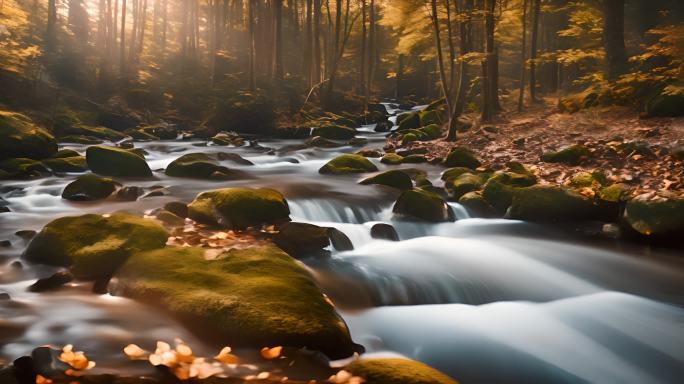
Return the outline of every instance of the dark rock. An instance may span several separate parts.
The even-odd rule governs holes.
[[[164,209],[182,218],[187,218],[188,216],[188,208],[187,204],[180,202],[170,202],[164,205]]]
[[[12,246],[11,241],[7,240],[4,240],[0,241],[0,247],[4,248],[8,248]]]
[[[407,216],[431,222],[444,222],[455,221],[455,216],[450,206],[439,196],[423,190],[417,189],[405,191],[400,195],[393,208],[393,213],[403,216]]]
[[[6,213],[11,212],[10,208],[6,206],[0,206],[0,213]]]
[[[233,179],[237,179],[245,177],[245,173],[240,171],[230,169],[220,165],[214,160],[204,153],[190,153],[182,156],[171,162],[164,172],[169,176],[186,178],[209,179],[218,179],[222,180]]]
[[[70,272],[66,271],[60,271],[46,278],[42,278],[38,280],[28,288],[29,291],[34,292],[43,292],[47,291],[54,290],[74,280],[74,276]]]
[[[217,155],[218,160],[223,161],[228,161],[241,165],[254,165],[254,163],[250,161],[235,153],[231,153],[219,152]]]
[[[305,141],[306,146],[310,147],[319,148],[338,148],[344,145],[319,136],[315,136]]]
[[[33,359],[29,356],[23,356],[14,360],[13,364],[14,372],[19,384],[35,384],[37,374],[34,368]]]
[[[590,156],[591,154],[590,150],[586,147],[578,144],[560,150],[555,152],[549,152],[545,153],[541,156],[541,160],[545,162],[554,163],[562,163],[572,165],[576,165],[581,164],[582,160]]]
[[[354,248],[353,244],[349,238],[341,231],[335,228],[328,228],[328,235],[333,248],[340,252],[353,250]]]
[[[383,223],[379,223],[372,226],[371,231],[371,237],[375,239],[379,239],[391,241],[399,241],[399,236],[393,226],[388,224]]]
[[[331,160],[320,169],[318,173],[325,174],[334,174],[357,173],[373,172],[377,171],[377,167],[367,159],[359,155],[345,154]]]
[[[356,129],[348,127],[336,125],[329,125],[316,128],[313,131],[312,136],[319,136],[327,139],[338,140],[348,140],[353,138],[357,133]]]
[[[198,195],[193,202],[188,205],[188,217],[197,222],[213,225],[219,225],[226,228],[241,230],[250,227],[260,228],[265,224],[275,224],[289,221],[289,207],[284,197],[277,191],[270,189],[228,188],[204,192]]]
[[[87,174],[80,176],[74,181],[66,186],[62,193],[62,198],[67,200],[76,201],[91,201],[104,199],[111,195],[116,189],[117,183],[109,178],[105,178],[92,174]]]
[[[400,170],[390,170],[371,177],[365,179],[360,182],[360,184],[365,185],[372,185],[370,184],[388,186],[394,188],[405,190],[413,188],[413,183],[409,175],[405,173]]]
[[[360,146],[364,146],[368,144],[368,139],[360,137],[350,139],[347,144],[351,146],[359,147]]]
[[[463,167],[475,170],[477,168],[481,165],[480,161],[476,159],[472,151],[462,147],[458,147],[453,150],[447,157],[444,164],[448,167]]]
[[[15,235],[21,238],[26,241],[30,240],[31,239],[35,236],[37,232],[33,230],[22,230],[15,232]]]
[[[130,151],[118,148],[105,146],[90,146],[86,152],[86,158],[90,169],[94,172],[105,176],[126,177],[151,177],[152,173],[148,165],[143,157]]]
[[[54,137],[46,130],[37,126],[30,118],[25,115],[4,110],[0,110],[0,138],[0,160],[12,158],[20,158],[41,159],[49,157],[53,155],[57,152],[57,143]]]
[[[125,186],[121,188],[116,192],[116,199],[123,201],[135,201],[144,194],[144,188],[137,186]]]
[[[320,254],[324,249],[330,245],[330,240],[328,234],[328,228],[319,227],[308,223],[302,223],[290,222],[279,227],[279,233],[273,237],[274,243],[293,257],[298,258]]]

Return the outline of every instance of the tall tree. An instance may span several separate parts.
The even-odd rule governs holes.
[[[452,141],[457,138],[458,122],[464,108],[465,102],[466,91],[469,80],[468,65],[464,57],[473,50],[472,35],[472,13],[474,5],[474,0],[463,0],[463,10],[458,9],[458,1],[454,1],[455,11],[459,20],[459,49],[460,53],[459,66],[459,76],[456,94],[456,100],[454,101],[449,123],[449,130],[447,140]]]
[[[496,50],[494,45],[495,41],[494,36],[495,26],[494,11],[495,13],[496,0],[483,0],[485,19],[485,29],[484,33],[485,41],[485,55],[482,64],[482,79],[481,83],[482,87],[482,113],[481,117],[482,121],[490,121],[495,111],[499,109],[498,92],[498,59]]]
[[[122,0],[121,15],[121,24],[120,31],[121,35],[120,40],[120,58],[119,56],[120,64],[120,72],[123,74],[126,70],[126,41],[125,43],[126,37],[126,16],[127,12],[126,7],[127,0]]]
[[[276,79],[281,80],[284,78],[283,58],[283,19],[282,15],[283,7],[282,0],[274,0],[274,68],[273,72]]]
[[[444,63],[440,33],[440,27],[438,13],[437,0],[431,0],[431,6],[430,13],[433,29],[433,38],[434,36],[436,54],[438,69],[442,91],[447,106],[447,110],[451,110],[451,101],[446,71]]]
[[[255,70],[256,61],[255,54],[255,19],[254,21],[255,13],[255,4],[256,0],[248,0],[248,18],[249,48],[248,76],[249,88],[252,92],[256,90]]]
[[[55,49],[56,37],[56,33],[57,11],[56,0],[48,0],[47,16],[47,20],[46,39],[47,47],[48,51]]]
[[[318,84],[321,80],[321,62],[322,58],[321,43],[321,12],[322,14],[321,0],[313,0],[313,27],[314,31],[313,36],[314,55],[313,66],[313,75],[314,83]]]
[[[304,56],[304,65],[303,67],[306,80],[309,88],[313,87],[312,65],[313,67],[313,48],[312,50],[313,42],[312,44],[313,36],[313,22],[312,18],[313,8],[313,0],[306,0],[306,4],[305,11],[306,14],[305,19],[305,33]]]
[[[525,75],[526,73],[526,52],[527,48],[526,44],[527,36],[527,16],[528,0],[523,0],[522,8],[522,36],[521,40],[522,44],[521,51],[521,63],[520,61],[521,68],[519,85],[518,106],[517,108],[518,112],[522,112],[524,104]]]
[[[531,36],[530,69],[530,98],[532,102],[537,101],[536,90],[537,92],[536,75],[536,65],[539,24],[541,0],[532,0],[532,25]]]
[[[605,52],[605,76],[607,80],[612,82],[627,71],[627,57],[624,39],[624,0],[603,0],[603,18],[604,22],[603,35],[603,41]]]

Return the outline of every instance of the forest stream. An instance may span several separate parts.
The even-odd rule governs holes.
[[[178,337],[191,346],[197,356],[210,356],[218,350],[190,324],[183,325],[159,309],[116,295],[92,293],[90,283],[71,283],[57,292],[35,293],[26,290],[38,278],[48,276],[57,269],[29,263],[18,269],[16,263],[28,243],[14,233],[21,230],[36,230],[59,217],[88,213],[104,214],[122,210],[146,214],[172,201],[190,202],[199,192],[226,187],[267,187],[279,190],[287,199],[293,221],[337,228],[351,240],[354,250],[331,252],[331,256],[301,259],[348,325],[354,342],[363,345],[368,356],[402,356],[421,361],[465,383],[674,383],[684,377],[684,266],[676,251],[592,237],[542,225],[511,220],[471,218],[466,209],[457,203],[448,203],[457,221],[433,224],[394,217],[391,209],[399,192],[388,187],[358,185],[359,175],[322,176],[317,170],[334,156],[359,150],[350,146],[287,151],[296,141],[247,136],[260,144],[234,148],[206,146],[199,140],[136,142],[136,148],[143,149],[154,177],[150,179],[126,179],[126,184],[144,187],[163,186],[164,194],[123,203],[112,198],[97,202],[70,202],[61,198],[62,189],[78,175],[3,183],[0,195],[11,210],[0,219],[0,238],[12,240],[0,257],[0,292],[8,293],[12,301],[0,301],[0,357],[10,361],[31,352],[36,346],[73,344],[98,364],[93,372],[146,372],[150,365],[127,361],[121,350],[130,342],[150,349],[159,340],[171,343]],[[214,153],[227,151],[238,154],[255,165],[224,164],[247,173],[248,177],[234,181],[201,181],[167,177],[161,170],[181,155],[192,152]],[[256,358],[259,345],[234,352],[253,364],[238,368],[240,376],[275,368]],[[295,363],[280,373],[299,380],[318,379],[324,376]],[[370,229],[379,222],[394,226],[400,241],[373,239]],[[383,148],[386,134],[374,133],[372,125],[360,128],[358,136],[369,140],[367,148]],[[441,168],[424,163],[401,166],[423,170],[435,182],[440,179]],[[84,152],[86,146],[61,144],[60,148]],[[390,167],[371,159],[381,172]]]

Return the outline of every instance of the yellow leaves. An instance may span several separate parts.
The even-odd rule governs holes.
[[[336,374],[332,376],[327,380],[332,383],[343,384],[360,384],[365,381],[362,377],[355,376],[351,373],[345,370],[341,370]]]
[[[282,352],[283,347],[282,346],[279,346],[271,348],[266,347],[262,348],[260,352],[262,357],[267,360],[273,360],[279,358]]]
[[[36,384],[50,384],[54,382],[50,379],[46,378],[39,374],[36,377]]]
[[[149,355],[150,354],[138,346],[134,344],[129,344],[129,345],[125,347],[123,351],[124,353],[129,359],[134,360],[146,360],[148,357]]]
[[[89,370],[95,367],[96,363],[93,361],[89,361],[84,352],[78,351],[73,351],[73,345],[67,345],[63,347],[62,351],[59,356],[59,360],[69,365],[72,369],[67,370],[65,373],[71,376],[78,376],[80,372],[85,370]]]
[[[238,364],[239,360],[237,356],[231,354],[232,349],[229,347],[224,347],[219,353],[219,354],[214,357],[214,359],[222,363],[227,364]]]

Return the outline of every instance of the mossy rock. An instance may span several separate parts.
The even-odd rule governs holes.
[[[650,117],[673,117],[682,116],[684,113],[684,94],[674,94],[670,95],[666,94],[660,94],[648,100],[646,104],[646,115]]]
[[[290,255],[296,258],[315,255],[318,254],[331,244],[328,233],[330,229],[306,223],[289,222],[279,227],[279,232],[273,238],[274,243]]]
[[[435,110],[426,110],[420,112],[420,122],[421,126],[435,125],[439,125],[442,123],[441,118],[439,111]]]
[[[186,154],[176,159],[168,165],[165,171],[166,175],[173,177],[204,179],[214,179],[219,178],[218,175],[224,175],[222,179],[236,179],[244,177],[244,173],[221,166],[213,159],[204,153],[193,153]]]
[[[151,177],[152,173],[147,163],[144,158],[134,152],[109,146],[90,146],[86,152],[86,157],[89,168],[95,173],[107,176],[124,177]]]
[[[482,191],[482,195],[486,202],[496,209],[500,213],[504,213],[511,205],[515,191],[515,187],[492,178],[485,183]]]
[[[481,176],[470,173],[464,173],[456,177],[445,183],[446,188],[450,193],[452,197],[457,200],[462,196],[469,192],[472,192],[478,190],[482,187],[483,182]]]
[[[110,276],[126,259],[133,252],[164,247],[169,235],[157,222],[122,213],[116,213],[107,217],[99,215],[90,214],[82,216],[59,218],[49,223],[33,238],[22,257],[31,262],[57,266],[70,266],[75,276],[82,279],[96,279]]]
[[[313,277],[293,259],[274,245],[230,251],[213,260],[205,260],[203,249],[174,247],[133,254],[116,275],[117,279],[116,293],[160,307],[192,325],[193,329],[202,330],[205,336],[222,345],[261,347],[278,345],[307,348],[320,351],[334,359],[349,357],[359,349],[352,341],[345,324],[319,290]]]
[[[413,184],[412,180],[409,175],[404,172],[400,170],[388,170],[390,171],[383,172],[379,174],[365,179],[360,182],[360,184],[367,185],[383,185],[402,190],[405,190],[413,188]]]
[[[555,152],[549,152],[545,153],[541,156],[541,160],[545,162],[552,163],[560,163],[572,165],[576,165],[580,164],[583,159],[587,157],[591,156],[591,151],[585,146],[579,144],[570,146]]]
[[[451,180],[452,180],[466,173],[472,173],[472,170],[468,168],[462,167],[454,167],[456,168],[451,168],[443,172],[441,176],[441,179],[447,183]]]
[[[504,171],[498,171],[491,175],[492,176],[488,179],[494,181],[507,185],[518,187],[526,187],[534,185],[537,183],[537,177],[530,173],[520,173]]]
[[[399,197],[393,208],[393,212],[398,215],[407,216],[430,222],[447,222],[455,220],[455,216],[452,210],[443,198],[430,192],[418,189],[404,191]]]
[[[103,141],[100,139],[91,136],[77,135],[66,135],[68,136],[63,136],[59,138],[59,143],[70,143],[90,145],[94,145],[101,144]]]
[[[398,165],[402,164],[404,158],[401,156],[395,153],[387,153],[380,159],[381,163],[389,165]]]
[[[442,129],[436,124],[431,124],[423,127],[419,129],[419,130],[425,134],[428,140],[433,140],[438,138],[442,136]]]
[[[34,179],[48,176],[51,174],[49,169],[41,162],[30,158],[15,158],[11,159],[7,159],[0,161],[0,179]]]
[[[473,192],[469,192],[460,197],[458,201],[471,215],[478,217],[483,217],[488,218],[497,216],[497,210],[493,207],[485,200],[480,191],[475,191]]]
[[[383,156],[382,152],[378,150],[370,149],[364,149],[359,151],[355,154],[368,158],[382,158]]]
[[[445,165],[448,167],[463,167],[468,168],[473,170],[477,168],[481,165],[480,161],[476,159],[472,151],[462,147],[457,147],[449,154],[445,160]]]
[[[105,178],[92,174],[86,174],[78,177],[77,179],[66,186],[62,193],[62,198],[67,200],[76,201],[93,201],[107,198],[117,189],[117,183],[109,178]]]
[[[125,131],[124,132],[124,133],[133,139],[137,141],[152,141],[159,140],[159,138],[158,137],[139,129],[129,129]]]
[[[557,222],[564,221],[597,220],[602,222],[617,218],[617,206],[612,209],[608,206],[603,206],[596,200],[587,198],[567,188],[552,186],[539,185],[531,187],[519,188],[514,190],[512,201],[507,213],[508,218],[530,221],[553,221]]]
[[[634,199],[627,202],[623,217],[623,221],[627,226],[643,236],[663,240],[671,240],[676,244],[681,245],[684,232],[684,199],[676,199],[653,201],[649,201],[642,199]]]
[[[585,171],[576,173],[571,177],[570,184],[572,187],[579,188],[590,188],[595,189],[599,188],[607,183],[607,178],[603,172],[597,170],[589,173]]]
[[[0,145],[0,160],[15,158],[19,158],[42,159],[50,157],[57,152],[57,142],[53,136],[46,130],[37,126],[30,118],[23,114],[0,110]]]
[[[380,358],[376,359],[363,359],[355,361],[343,369],[357,376],[363,378],[365,384],[458,384],[458,382],[435,369],[417,361],[395,358]]]
[[[598,189],[597,195],[600,199],[609,202],[618,203],[624,201],[629,193],[629,189],[627,185],[620,183],[615,184]]]
[[[168,226],[173,227],[177,227],[185,225],[185,219],[179,216],[172,212],[165,209],[161,209],[156,215],[156,219]]]
[[[362,156],[351,154],[344,154],[333,159],[319,169],[319,173],[324,174],[335,174],[358,173],[374,172],[378,170],[374,164],[366,158]]]
[[[337,125],[329,125],[316,128],[313,131],[312,136],[319,136],[327,139],[336,140],[349,140],[353,138],[358,132],[353,128]]]
[[[65,135],[71,135],[92,137],[112,141],[119,141],[124,139],[128,136],[122,133],[109,128],[103,127],[90,126],[82,124],[76,124],[61,132]]]
[[[260,227],[266,224],[274,224],[289,221],[289,207],[284,197],[277,191],[271,189],[225,188],[201,193],[188,206],[188,216],[195,221],[208,224],[217,225],[227,228],[241,230],[250,227]]]
[[[412,133],[408,133],[404,135],[402,139],[402,145],[406,145],[419,140],[418,136],[416,134]]]
[[[415,111],[414,112],[410,112],[402,114],[397,117],[398,131],[403,131],[411,129],[418,129],[421,125],[421,121],[419,112]]]
[[[47,159],[43,161],[43,164],[47,166],[50,170],[54,172],[65,173],[75,173],[86,172],[88,168],[87,162],[85,157],[79,155],[72,157],[64,157]]]
[[[305,144],[310,147],[319,148],[338,148],[344,145],[340,143],[335,141],[334,141],[318,136],[313,136],[305,141]]]
[[[78,152],[74,150],[70,149],[61,149],[51,157],[54,158],[62,158],[77,157],[82,155]]]

